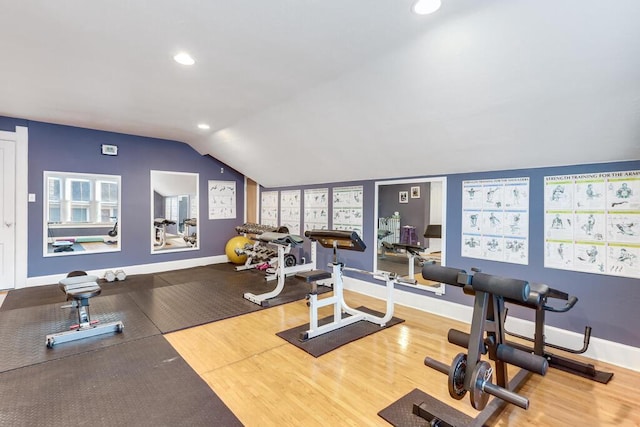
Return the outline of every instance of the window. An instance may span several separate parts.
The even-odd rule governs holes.
[[[102,175],[92,175],[58,172],[45,172],[47,187],[47,223],[72,224],[89,223],[94,224],[107,223],[114,224],[118,215],[119,199],[119,177]]]
[[[87,180],[81,180],[69,179],[68,181],[71,187],[71,200],[75,202],[91,202],[91,182]]]
[[[57,178],[48,178],[47,182],[49,206],[48,207],[48,214],[49,222],[57,223],[61,222],[61,209],[60,205],[61,195],[61,180]]]
[[[100,198],[103,203],[112,203],[116,204],[118,201],[118,184],[115,182],[111,182],[101,181],[100,184]]]
[[[101,204],[100,215],[100,222],[114,222],[118,215],[118,209],[119,191],[117,182],[109,181],[100,181],[98,184],[100,189],[99,198]]]

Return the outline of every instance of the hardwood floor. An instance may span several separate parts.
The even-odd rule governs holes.
[[[448,364],[461,349],[447,342],[446,335],[449,327],[469,331],[468,325],[405,307],[396,305],[395,315],[406,322],[355,341],[316,359],[278,337],[276,333],[308,322],[308,309],[304,300],[166,335],[171,343],[246,426],[389,426],[377,413],[413,389],[418,388],[471,416],[477,414],[466,397],[458,402],[450,398],[447,389],[447,376],[423,365],[424,356],[429,356]],[[590,361],[599,369],[615,373],[613,379],[605,385],[552,369],[543,377],[533,375],[519,392],[531,401],[527,411],[508,405],[496,426],[555,426],[578,425],[605,426],[640,426],[640,373],[599,362]],[[354,306],[362,305],[384,311],[383,302],[355,293],[346,292],[347,301]]]

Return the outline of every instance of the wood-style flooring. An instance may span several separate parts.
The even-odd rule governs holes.
[[[416,387],[471,416],[477,413],[470,405],[467,397],[457,402],[450,398],[447,389],[447,376],[423,365],[425,355],[448,364],[461,349],[447,342],[446,337],[449,327],[469,331],[469,325],[401,306],[396,305],[395,315],[406,322],[355,341],[316,359],[278,337],[276,333],[308,322],[309,315],[305,300],[169,334],[166,338],[246,426],[389,426],[377,413]],[[495,425],[502,426],[640,426],[640,373],[572,355],[568,356],[593,363],[599,370],[614,372],[614,378],[606,385],[582,378],[551,368],[545,377],[532,376],[519,392],[531,401],[527,411],[509,405]],[[345,292],[351,306],[363,305],[384,312],[384,303],[357,293]]]

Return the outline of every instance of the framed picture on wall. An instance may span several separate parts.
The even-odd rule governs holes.
[[[420,187],[418,186],[413,186],[415,187],[411,187],[411,198],[420,198]]]
[[[399,194],[399,203],[408,203],[408,198],[409,196],[407,191],[400,191]]]

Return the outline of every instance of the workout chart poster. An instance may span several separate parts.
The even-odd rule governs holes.
[[[524,177],[499,179],[463,181],[462,220],[462,231],[461,256],[527,265],[529,248],[529,177]]]
[[[640,171],[632,171],[556,176],[545,176],[544,198],[545,267],[592,273],[626,277],[640,278]]]
[[[280,220],[281,226],[286,226],[291,234],[300,235],[300,229],[301,199],[301,190],[287,190],[280,193]]]
[[[304,190],[304,230],[324,230],[328,229],[328,188],[320,188],[318,189],[308,189]]]
[[[352,186],[350,187],[337,187],[333,188],[333,229],[338,230],[356,231],[362,239],[363,217],[363,186]]]
[[[236,181],[224,181],[208,180],[208,187],[209,220],[220,219],[236,219]]]
[[[278,191],[267,191],[261,193],[261,224],[275,227],[279,227],[278,220]]]

